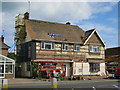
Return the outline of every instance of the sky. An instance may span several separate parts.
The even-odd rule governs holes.
[[[70,22],[72,25],[76,25],[86,31],[91,29],[95,28],[102,38],[106,45],[106,48],[117,47],[118,45],[118,1],[116,0],[107,0],[107,2],[101,0],[97,1],[91,0],[91,2],[88,2],[88,0],[80,1],[76,0],[74,1],[70,0],[70,1],[67,0],[66,2],[61,0],[57,1],[52,0],[51,2],[47,1],[46,2],[42,1],[39,1],[39,2],[35,0],[29,0],[30,2],[30,11],[28,10],[29,5],[27,0],[22,0],[18,2],[14,1],[16,0],[11,0],[11,2],[7,2],[10,0],[5,0],[1,2],[0,3],[0,21],[3,21],[1,22],[0,23],[0,35],[2,35],[2,33],[5,37],[5,43],[9,45],[11,47],[13,47],[14,43],[15,27],[15,16],[19,14],[22,14],[26,12],[30,12],[30,18],[31,19],[35,19],[40,20],[53,22],[62,23]]]

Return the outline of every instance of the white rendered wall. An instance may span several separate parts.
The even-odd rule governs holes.
[[[89,71],[90,68],[89,68],[89,63],[87,62],[86,63],[82,63],[82,62],[74,62],[74,64],[73,64],[73,75],[100,75],[102,76],[105,75],[105,63],[100,63],[100,71],[99,72],[91,72]],[[82,69],[83,66],[83,69]],[[83,70],[83,71],[82,71]]]
[[[73,75],[89,75],[90,74],[89,71],[89,63],[86,63],[82,62],[84,63],[80,62],[74,62],[73,67]]]

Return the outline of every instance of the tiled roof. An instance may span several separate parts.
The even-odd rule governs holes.
[[[120,56],[120,47],[115,47],[111,48],[107,48],[105,51],[105,56],[108,57],[116,56]]]
[[[78,27],[79,26],[65,24],[50,22],[37,20],[33,20],[29,19],[30,20],[26,20],[26,26],[29,34],[32,40],[44,40],[48,41],[46,40],[50,41],[48,40],[55,41],[68,42],[66,43],[70,42],[71,44],[71,42],[75,43],[79,43],[83,44],[83,40],[82,40],[85,35],[85,31]]]
[[[85,34],[84,40],[85,42],[92,33],[95,29],[92,29],[85,32]]]
[[[96,29],[92,29],[85,32],[86,37],[87,37]]]

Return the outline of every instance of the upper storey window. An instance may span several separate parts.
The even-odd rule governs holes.
[[[80,45],[74,44],[74,51],[79,51],[80,49]]]
[[[41,49],[50,50],[56,49],[55,48],[55,47],[54,43],[48,42],[42,42],[41,45]]]
[[[100,52],[100,46],[89,46],[89,51],[95,53]]]
[[[62,46],[62,50],[68,50],[68,44],[63,43]]]

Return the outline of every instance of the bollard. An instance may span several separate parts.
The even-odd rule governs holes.
[[[2,86],[3,90],[7,90],[8,88],[8,80],[7,79],[3,79],[3,84],[2,82],[3,85]]]
[[[0,90],[2,89],[2,79],[0,79]]]
[[[52,78],[51,80],[51,84],[52,88],[57,88],[57,79],[56,78]]]

